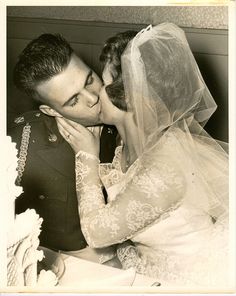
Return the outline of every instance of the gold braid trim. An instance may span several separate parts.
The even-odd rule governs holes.
[[[18,175],[16,181],[16,185],[20,185],[24,170],[25,167],[28,150],[30,136],[31,130],[31,126],[27,123],[25,127],[23,128],[22,137],[19,153],[18,163],[17,172],[18,170]]]

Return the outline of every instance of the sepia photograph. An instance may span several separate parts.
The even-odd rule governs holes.
[[[89,5],[81,1],[40,3],[39,1],[17,3],[13,1],[1,4],[1,42],[4,47],[1,58],[2,83],[1,114],[1,175],[0,292],[5,293],[116,293],[236,293],[235,272],[235,110],[235,1],[194,1],[162,1],[148,4],[107,2]]]

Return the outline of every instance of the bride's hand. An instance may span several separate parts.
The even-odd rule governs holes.
[[[96,156],[99,157],[100,143],[100,127],[98,126],[89,129],[77,123],[70,120],[64,118],[56,117],[56,119],[59,131],[63,137],[71,146],[75,153],[76,154],[80,151],[84,151],[91,154]]]

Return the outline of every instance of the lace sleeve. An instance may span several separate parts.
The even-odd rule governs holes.
[[[76,156],[76,187],[78,195],[78,199],[81,228],[88,244],[92,247],[99,248],[122,242],[127,240],[146,227],[151,224],[158,221],[162,214],[177,207],[183,196],[184,187],[180,172],[176,172],[173,167],[164,163],[160,163],[156,162],[146,169],[144,166],[137,167],[133,176],[128,178],[126,184],[121,187],[116,199],[106,204],[105,203],[102,191],[102,186],[98,172],[99,160],[93,156],[83,152],[79,152]]]

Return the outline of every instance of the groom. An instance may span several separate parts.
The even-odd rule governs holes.
[[[62,116],[86,126],[101,124],[99,116],[101,109],[99,95],[102,83],[98,76],[78,57],[65,39],[59,35],[44,34],[29,43],[20,55],[14,70],[14,81],[17,87],[39,102],[39,110],[28,112],[16,118],[14,124],[9,133],[19,150],[19,159],[17,183],[23,187],[24,192],[16,201],[16,213],[22,212],[29,208],[34,208],[43,219],[42,231],[40,235],[40,244],[51,249],[76,252],[85,248],[87,245],[80,228],[77,199],[75,187],[74,154],[68,143],[63,139],[58,130],[55,117]],[[101,136],[101,153],[100,157],[102,162],[107,162],[111,161],[115,147],[115,141],[116,131],[111,127],[104,127]]]

